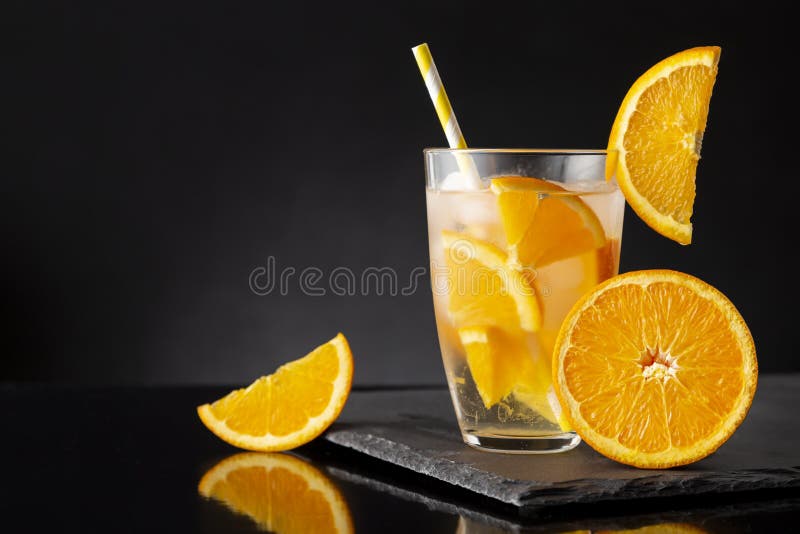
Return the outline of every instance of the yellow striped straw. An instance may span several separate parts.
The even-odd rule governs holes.
[[[467,147],[466,143],[437,69],[427,43],[423,43],[411,49],[412,50],[443,129],[444,129],[450,148],[462,149]]]
[[[466,149],[467,145],[446,92],[427,43],[423,43],[411,49],[414,55],[439,119],[448,141],[449,147],[455,149]],[[476,189],[480,187],[479,173],[472,157],[467,154],[456,153],[455,158],[460,171],[468,182],[469,188]]]

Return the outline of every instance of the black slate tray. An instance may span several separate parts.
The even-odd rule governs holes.
[[[454,485],[517,508],[521,514],[534,513],[548,507],[579,503],[591,504],[622,499],[641,499],[800,487],[800,375],[768,375],[760,377],[759,388],[748,417],[733,437],[713,455],[692,465],[668,470],[640,470],[608,460],[583,443],[570,452],[548,455],[510,455],[482,452],[463,445],[457,428],[449,395],[445,389],[426,389],[395,391],[354,391],[339,421],[322,437],[327,441]]]

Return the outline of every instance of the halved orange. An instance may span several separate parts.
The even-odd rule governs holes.
[[[716,45],[689,49],[666,58],[649,69],[633,84],[622,102],[612,128],[609,140],[606,174],[609,179],[614,174],[625,197],[638,216],[659,233],[682,244],[690,244],[692,236],[691,218],[695,196],[695,177],[721,50]]]
[[[465,234],[443,230],[442,237],[445,248],[445,258],[449,288],[448,292],[449,300],[448,308],[456,328],[475,326],[491,326],[535,331],[541,326],[541,313],[535,292],[521,272],[508,265],[506,253],[496,246]]]
[[[349,395],[353,371],[352,353],[344,336],[340,333],[335,338],[320,346],[304,357],[283,365],[273,374],[259,378],[247,388],[236,390],[212,404],[206,404],[197,408],[198,414],[206,427],[223,440],[237,447],[259,451],[281,451],[297,447],[310,441],[320,434],[338,417]]]
[[[222,461],[208,471],[199,482],[198,490],[201,495],[221,502],[235,512],[248,516],[262,529],[281,534],[329,533],[346,534],[354,531],[347,503],[333,482],[317,469],[298,458],[286,454],[272,453],[239,453]]]
[[[553,378],[556,392],[570,424],[587,443],[602,454],[617,461],[643,468],[663,468],[687,464],[708,456],[725,442],[743,420],[751,404],[756,387],[758,370],[755,349],[751,335],[743,319],[732,303],[720,292],[706,283],[687,274],[666,270],[653,270],[627,273],[607,280],[577,302],[563,323],[554,349]]]

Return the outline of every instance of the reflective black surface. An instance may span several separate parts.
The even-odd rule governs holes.
[[[287,455],[244,454],[220,441],[203,427],[196,415],[194,407],[224,394],[228,388],[159,388],[89,389],[0,385],[0,413],[5,423],[1,449],[4,477],[0,492],[4,525],[13,525],[17,531],[77,530],[119,532],[256,532],[271,527],[311,528],[319,518],[314,503],[321,493],[336,496],[334,508],[349,517],[355,532],[565,532],[578,530],[609,531],[644,528],[646,532],[664,531],[669,525],[677,532],[728,533],[770,531],[787,531],[800,511],[800,494],[765,492],[698,499],[674,499],[640,503],[551,510],[546,515],[530,518],[515,517],[514,512],[471,494],[319,441]],[[236,465],[244,457],[249,463],[237,476],[226,476],[233,489],[210,485],[209,498],[202,495],[201,479],[212,483],[217,471]],[[320,492],[290,492],[305,484],[324,489]]]

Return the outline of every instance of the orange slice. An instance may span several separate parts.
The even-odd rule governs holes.
[[[330,533],[345,534],[354,532],[353,525],[347,503],[335,485],[320,471],[298,458],[283,454],[253,453],[240,453],[223,460],[207,472],[200,481],[198,490],[201,495],[221,502],[235,512],[248,516],[263,530],[280,534]]]
[[[608,270],[603,261],[604,249],[598,249],[578,255],[572,258],[544,267],[535,270],[535,279],[531,282],[536,290],[543,312],[542,326],[538,332],[546,352],[551,355],[555,340],[564,318],[578,299],[597,285],[600,281],[609,277],[608,275],[601,277]]]
[[[487,409],[506,397],[522,376],[531,373],[532,360],[525,343],[525,339],[518,335],[513,335],[494,327],[475,326],[460,328],[458,331],[461,343],[464,348],[469,369],[483,403]],[[542,373],[542,379],[546,382],[544,390],[550,382],[550,375]]]
[[[319,435],[336,419],[343,408],[350,391],[353,369],[352,355],[346,338],[340,333],[334,339],[318,347],[306,356],[281,366],[275,373],[259,378],[248,387],[234,391],[212,404],[206,404],[197,408],[200,418],[207,428],[223,440],[237,447],[259,451],[276,451],[287,450],[305,444]]]
[[[448,308],[456,328],[472,326],[495,326],[507,329],[520,329],[532,332],[537,330],[541,324],[541,314],[535,292],[520,272],[507,264],[507,254],[493,244],[473,238],[468,235],[444,230],[442,236],[445,249],[445,260],[447,269],[449,302]]]
[[[515,399],[525,405],[551,423],[559,426],[562,431],[570,431],[571,427],[563,414],[549,377],[547,380],[548,384],[544,389],[539,386],[541,382],[539,379],[525,383],[517,384],[513,391]]]
[[[537,268],[605,246],[606,238],[602,225],[592,209],[577,196],[568,192],[558,184],[534,178],[514,177],[503,177],[492,179],[491,189],[496,195],[511,262],[527,267]]]
[[[606,175],[609,179],[614,174],[625,197],[638,216],[659,233],[682,244],[690,244],[692,236],[691,218],[695,196],[695,177],[721,50],[718,46],[689,49],[669,57],[654,65],[635,82],[623,100],[613,125],[609,139]]]
[[[576,300],[603,280],[616,273],[615,254],[612,247],[615,241],[607,240],[601,222],[591,208],[579,197],[568,192],[558,184],[535,178],[515,177],[501,177],[492,180],[491,188],[497,197],[503,228],[509,248],[509,262],[520,264],[527,281],[536,291],[543,318],[539,333],[546,352],[551,355],[556,335],[563,319]]]
[[[512,393],[516,399],[552,423],[561,425],[563,430],[567,430],[567,423],[561,416],[561,410],[552,387],[550,354],[529,346],[536,341],[527,334],[520,332],[513,334],[494,327],[483,327],[477,326],[458,329],[460,341],[464,348],[469,369],[474,382],[485,407],[489,409]]]
[[[727,440],[744,418],[751,404],[757,381],[757,362],[754,344],[746,324],[732,303],[720,292],[704,282],[687,274],[666,270],[652,270],[627,273],[607,280],[577,302],[563,323],[554,349],[553,380],[558,398],[571,425],[585,441],[603,455],[623,463],[644,468],[663,468],[687,464],[708,456]]]
[[[522,272],[525,279],[535,290],[542,318],[538,334],[541,348],[528,356],[529,367],[532,360],[534,368],[531,372],[516,371],[512,386],[515,399],[565,430],[568,426],[561,415],[552,387],[550,357],[554,341],[562,320],[572,305],[581,295],[595,286],[607,270],[607,240],[601,223],[593,211],[582,199],[555,183],[539,179],[515,176],[493,178],[490,189],[496,196],[503,231],[508,249],[508,263]]]

